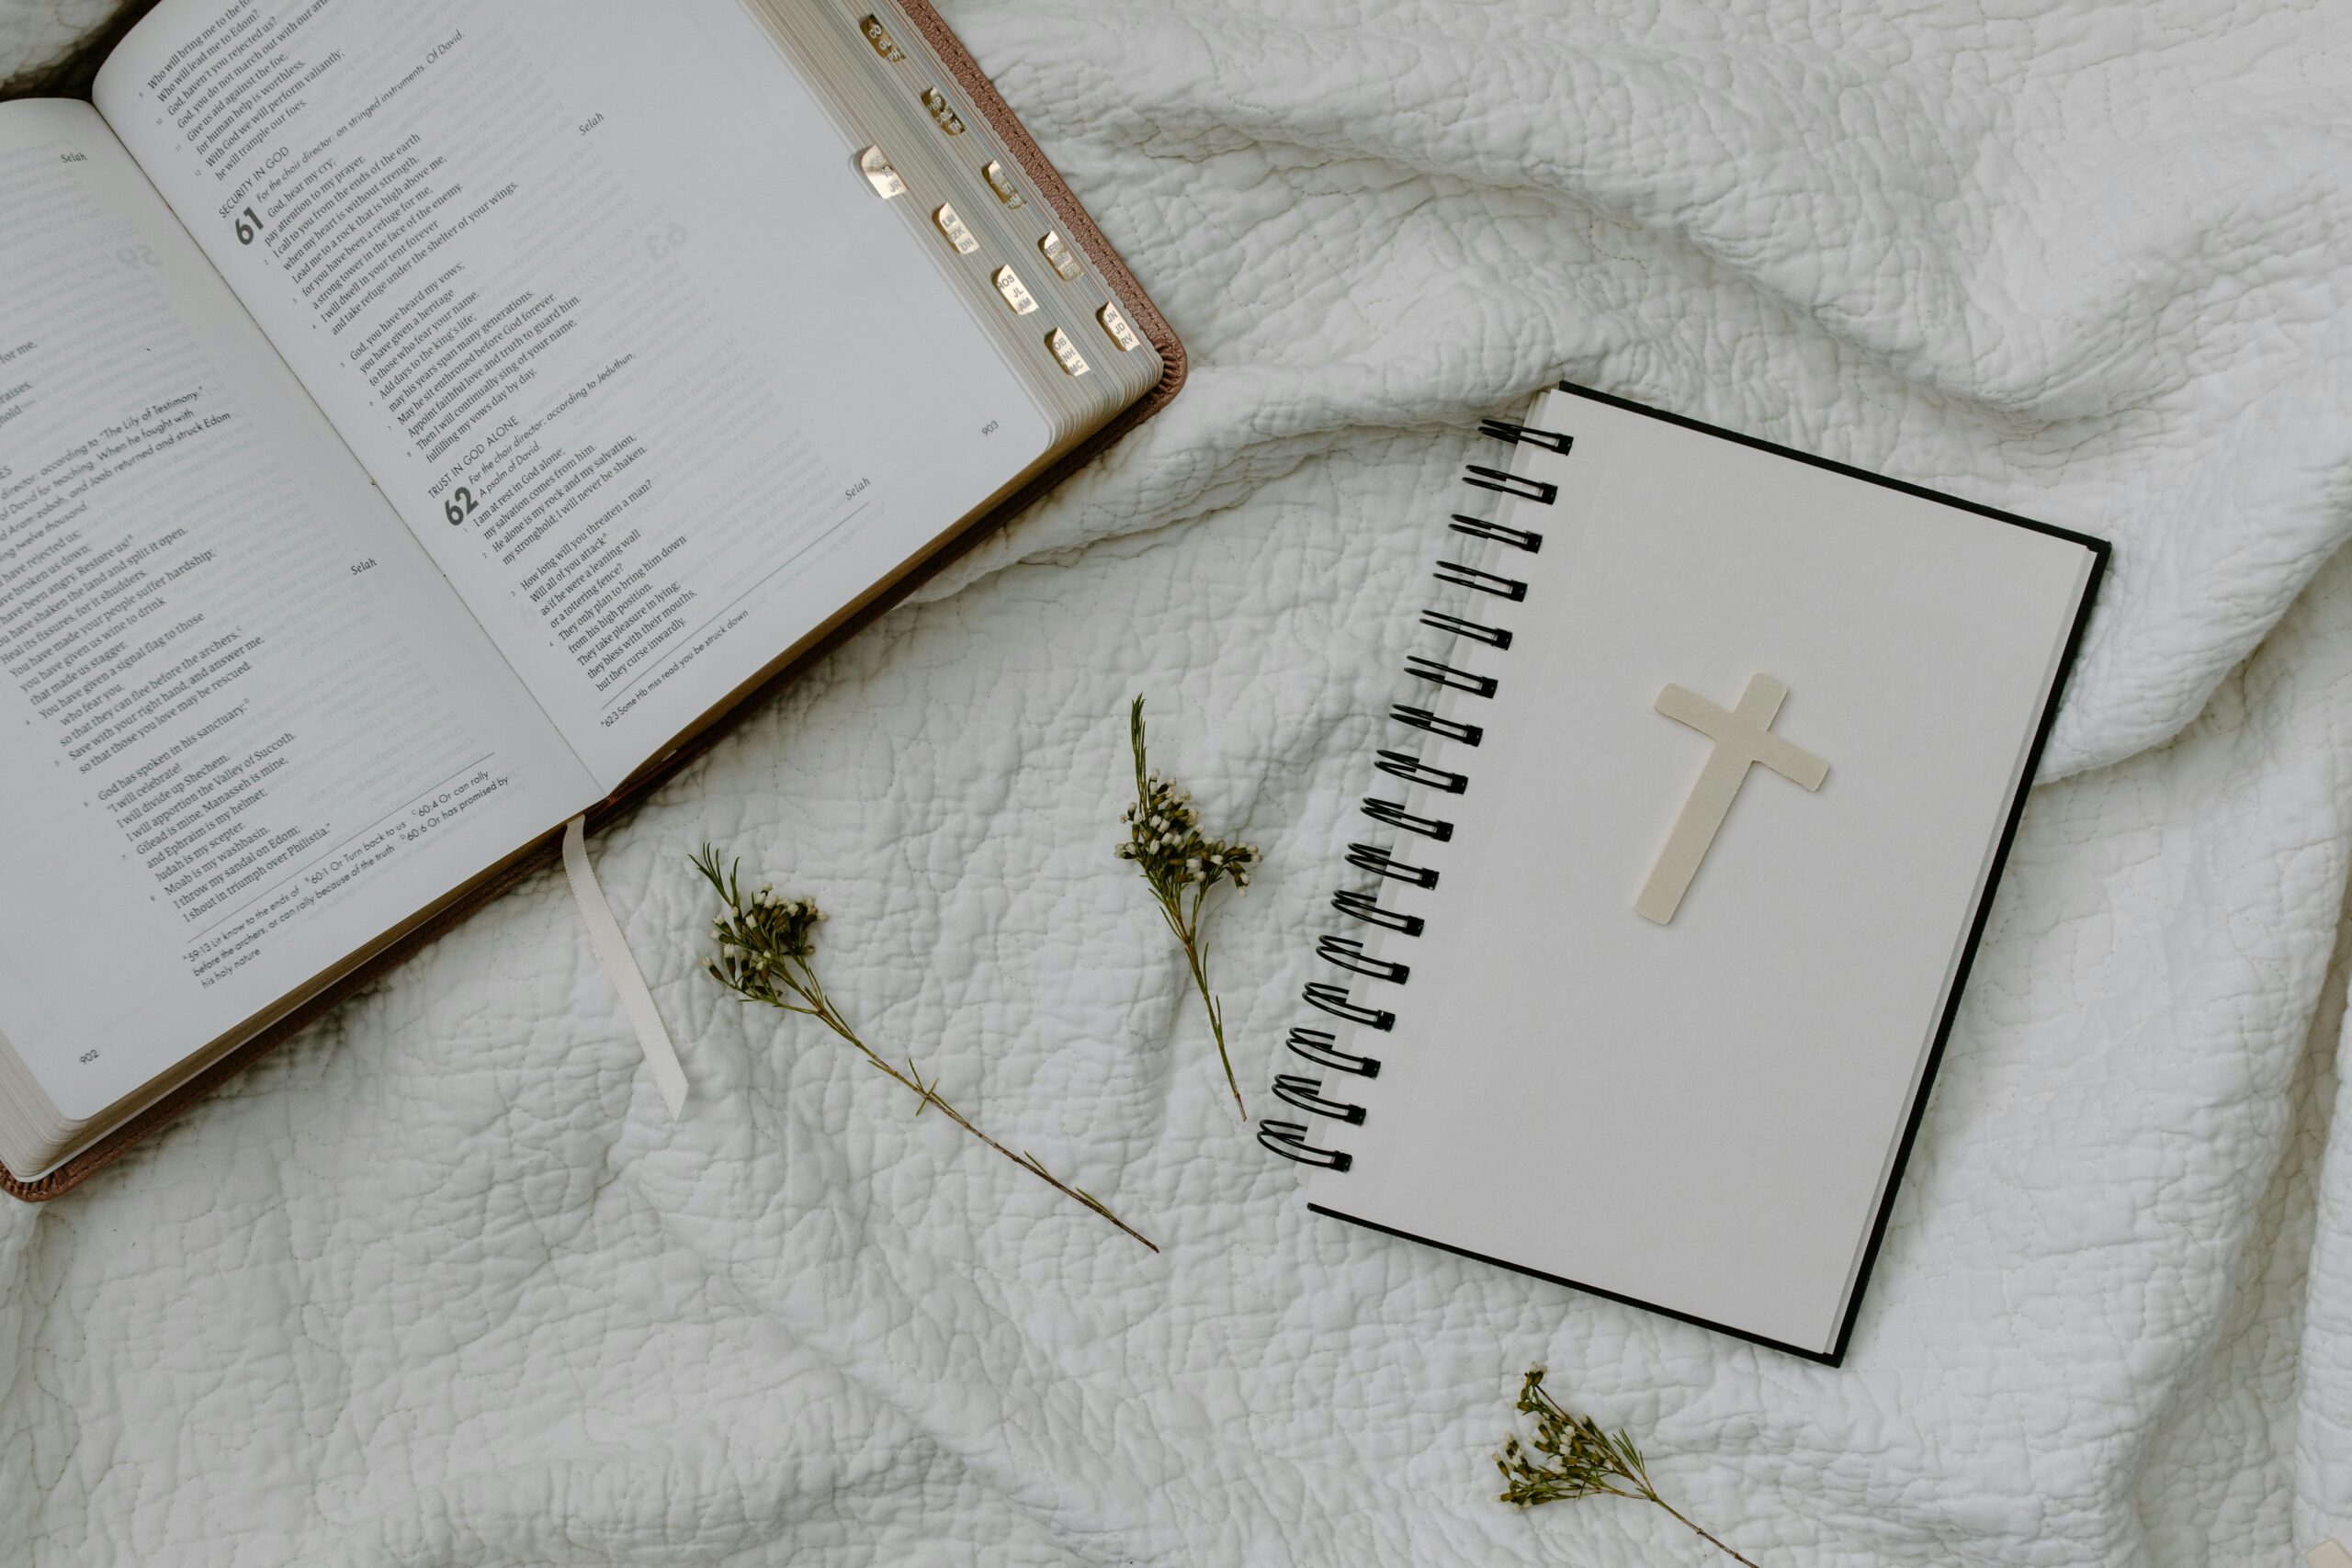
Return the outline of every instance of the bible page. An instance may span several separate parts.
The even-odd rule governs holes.
[[[98,82],[98,106],[346,437],[564,736],[607,788],[652,758],[684,728],[1012,484],[1057,439],[1047,412],[855,164],[858,150],[740,0],[682,0],[653,9],[618,0],[425,0],[392,8],[322,0],[298,8],[242,0],[167,0],[119,50]]]
[[[83,103],[0,103],[0,1032],[67,1120],[92,1118],[582,807],[594,787],[441,577],[100,118]]]

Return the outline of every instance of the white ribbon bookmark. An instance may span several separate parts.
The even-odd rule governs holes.
[[[649,1069],[673,1121],[680,1115],[687,1096],[687,1081],[673,1042],[611,907],[597,880],[585,851],[584,817],[574,817],[566,827],[561,852],[570,886],[594,950],[636,1032]]]

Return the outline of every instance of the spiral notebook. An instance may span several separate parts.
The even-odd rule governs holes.
[[[1317,964],[1260,1141],[1316,1168],[1307,1188],[1314,1212],[1604,1295],[1833,1365],[1841,1361],[2011,840],[2109,553],[2103,542],[1565,384],[1517,422],[1483,425],[1511,455],[1469,467],[1399,701],[1385,720],[1358,842],[1348,844]]]

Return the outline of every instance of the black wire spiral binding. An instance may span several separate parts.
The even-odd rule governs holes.
[[[1420,618],[1422,625],[1489,646],[1500,650],[1508,650],[1511,645],[1512,634],[1507,630],[1489,626],[1446,613],[1432,610],[1424,612]]]
[[[1410,754],[1386,750],[1378,752],[1378,770],[1409,783],[1447,794],[1459,795],[1466,793],[1468,779],[1465,774],[1437,768]]]
[[[1427,926],[1424,918],[1385,908],[1378,904],[1376,895],[1354,890],[1340,890],[1332,896],[1334,908],[1362,922],[1412,937],[1420,936]]]
[[[1534,429],[1521,424],[1493,419],[1481,420],[1479,434],[1514,446],[1522,443],[1543,447],[1566,456],[1572,451],[1573,438],[1562,434]]]
[[[1432,575],[1448,585],[1477,590],[1515,603],[1524,601],[1528,586],[1524,581],[1451,561],[1439,561]]]
[[[1362,1124],[1366,1117],[1365,1109],[1360,1105],[1326,1100],[1320,1096],[1321,1080],[1303,1075],[1283,1074],[1277,1076],[1274,1085],[1274,1094],[1294,1106],[1352,1124]]]
[[[1336,1172],[1351,1169],[1353,1155],[1313,1144],[1306,1121],[1266,1120],[1257,1129],[1261,1145],[1288,1159]],[[1327,1097],[1321,1077],[1286,1071],[1276,1076],[1272,1092],[1290,1108],[1348,1125],[1363,1125],[1369,1115],[1365,1106]],[[1329,1029],[1303,1027],[1291,1030],[1286,1044],[1291,1053],[1315,1067],[1369,1079],[1380,1074],[1380,1060],[1342,1050]],[[1317,942],[1317,957],[1351,976],[1377,984],[1407,985],[1412,970],[1404,963],[1370,956],[1360,939],[1324,934]],[[1395,1012],[1356,1000],[1345,986],[1315,980],[1304,987],[1305,1002],[1333,1019],[1381,1033],[1395,1030]],[[1375,766],[1383,773],[1442,795],[1465,795],[1470,777],[1404,750],[1381,750]],[[1341,889],[1331,897],[1335,910],[1379,931],[1417,939],[1427,931],[1425,918],[1382,907],[1376,891]],[[1349,866],[1382,880],[1427,890],[1439,886],[1439,870],[1401,862],[1387,846],[1351,842],[1346,856]],[[1499,688],[1498,678],[1434,658],[1412,655],[1405,669],[1415,679],[1475,698],[1491,699]],[[1440,559],[1433,574],[1442,583],[1517,604],[1528,598],[1528,582],[1465,563]],[[1391,721],[1452,744],[1476,749],[1485,739],[1485,728],[1406,703],[1390,708]],[[1546,507],[1557,502],[1558,486],[1471,463],[1462,476],[1465,484]],[[1433,608],[1421,615],[1422,625],[1449,635],[1469,650],[1509,651],[1512,632]],[[1456,824],[1409,811],[1402,802],[1369,797],[1362,802],[1363,814],[1385,826],[1439,842],[1452,840]],[[1454,533],[1532,554],[1541,550],[1544,536],[1532,531],[1457,513],[1449,524]],[[1526,444],[1565,456],[1574,448],[1570,434],[1487,419],[1479,434],[1515,446]]]
[[[1353,1156],[1343,1151],[1318,1148],[1308,1142],[1308,1127],[1303,1122],[1270,1120],[1261,1123],[1257,1136],[1261,1145],[1272,1152],[1296,1162],[1343,1173],[1351,1168]]]
[[[1440,717],[1429,710],[1416,706],[1398,705],[1391,709],[1391,717],[1396,722],[1475,748],[1483,740],[1485,730],[1480,727]]]
[[[1349,1053],[1337,1048],[1335,1037],[1329,1031],[1302,1027],[1292,1029],[1286,1042],[1287,1048],[1301,1058],[1319,1066],[1368,1078],[1377,1077],[1382,1065],[1378,1059]]]
[[[1319,1010],[1340,1020],[1385,1032],[1393,1030],[1396,1015],[1386,1010],[1364,1007],[1353,1002],[1345,987],[1323,983],[1310,983],[1304,990],[1304,999]]]
[[[1402,803],[1367,796],[1361,804],[1364,815],[1385,825],[1390,826],[1442,842],[1451,840],[1454,831],[1454,823],[1421,816],[1407,811]]]
[[[1435,869],[1413,866],[1397,861],[1384,848],[1360,843],[1349,845],[1348,863],[1355,868],[1425,888],[1433,888],[1438,885],[1439,874]]]
[[[1373,958],[1364,953],[1362,941],[1326,934],[1318,940],[1318,956],[1333,965],[1362,976],[1401,985],[1409,980],[1410,969],[1405,964]]]
[[[1408,657],[1407,671],[1422,680],[1484,697],[1492,697],[1499,687],[1498,679],[1463,671],[1452,665],[1418,655]]]
[[[1464,482],[1476,487],[1548,505],[1554,503],[1558,493],[1556,484],[1521,478],[1505,471],[1471,464],[1466,469]]]
[[[1532,553],[1540,552],[1543,543],[1543,535],[1463,514],[1454,514],[1450,523],[1453,531],[1476,538],[1488,539]]]

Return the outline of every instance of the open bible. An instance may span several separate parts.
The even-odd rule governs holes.
[[[0,103],[0,1142],[10,1192],[52,1196],[428,932],[546,855],[569,818],[611,808],[673,768],[726,717],[1175,393],[1184,362],[1165,323],[968,57],[922,0],[424,0],[401,6],[163,0],[106,62],[92,103]]]

